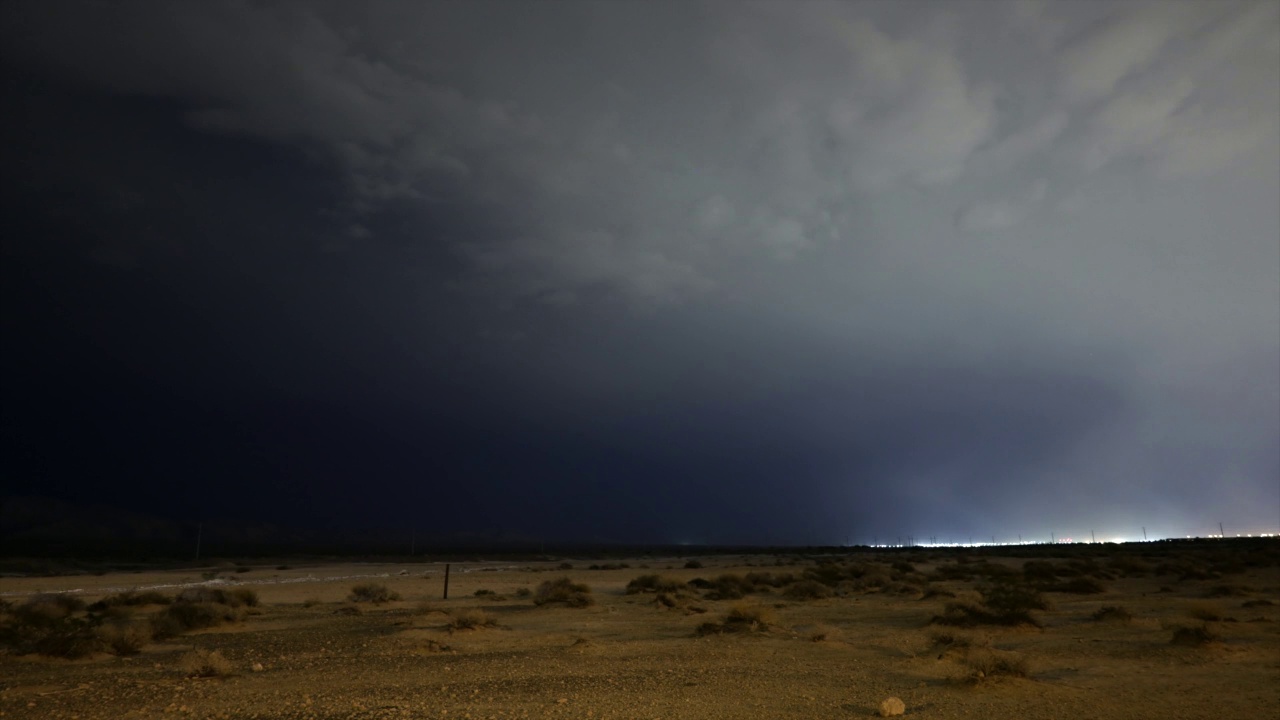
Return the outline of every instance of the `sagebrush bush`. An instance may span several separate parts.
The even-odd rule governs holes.
[[[819,623],[808,633],[808,639],[813,642],[835,641],[840,639],[842,634],[839,628],[829,625]]]
[[[153,616],[151,622],[152,632],[157,639],[171,638],[190,630],[210,628],[243,620],[244,614],[241,608],[214,602],[202,602],[178,601],[168,606],[162,611]]]
[[[813,580],[804,580],[791,585],[784,590],[784,596],[790,599],[800,600],[821,599],[830,597],[833,593],[829,586]]]
[[[534,601],[537,606],[560,603],[572,607],[587,607],[594,603],[590,587],[581,583],[574,583],[568,576],[543,582],[537,589],[534,595]]]
[[[212,587],[193,587],[182,590],[173,602],[198,604],[202,603],[210,603],[228,606],[233,608],[246,607],[255,607],[260,603],[256,592],[248,588],[238,588],[228,589]]]
[[[151,623],[131,620],[123,622],[113,622],[100,625],[95,632],[97,637],[112,653],[122,656],[129,656],[138,654],[154,638]]]
[[[452,613],[449,624],[450,628],[459,630],[488,628],[497,626],[497,622],[482,610],[473,608],[460,610]]]
[[[78,598],[65,594],[47,594],[35,596],[16,606],[8,605],[0,613],[0,644],[16,654],[37,654],[53,657],[75,659],[107,649],[97,633],[98,625],[103,621],[97,616],[84,616],[85,603]]]
[[[177,664],[180,670],[190,677],[224,677],[233,674],[233,664],[218,651],[214,650],[197,649],[184,654],[179,658]]]
[[[697,629],[697,634],[702,635],[728,633],[747,633],[766,632],[769,628],[773,621],[773,615],[768,608],[739,604],[732,607],[719,623],[707,622],[700,625]]]
[[[90,611],[100,611],[108,608],[125,606],[130,607],[150,605],[166,605],[172,602],[173,598],[160,592],[152,590],[153,591],[129,591],[108,596],[88,606]]]
[[[948,603],[943,615],[933,617],[931,623],[956,626],[999,625],[1009,626],[1028,625],[1040,627],[1040,623],[1030,614],[1030,610],[1048,610],[1051,606],[1035,588],[1015,585],[995,585],[982,589],[983,602],[979,605],[961,602]]]
[[[997,677],[1027,677],[1030,672],[1029,664],[1023,656],[1014,653],[998,651],[987,648],[970,648],[965,655],[965,663],[972,672],[971,679],[975,681],[979,681]]]
[[[1095,621],[1101,621],[1130,622],[1134,616],[1125,608],[1118,606],[1105,606],[1092,613],[1091,618]]]
[[[1175,645],[1197,647],[1209,644],[1219,640],[1219,636],[1210,629],[1208,625],[1204,625],[1176,628],[1170,642]]]
[[[1223,619],[1221,612],[1215,607],[1206,603],[1196,603],[1187,608],[1186,613],[1188,617],[1206,622],[1219,621]]]
[[[400,595],[383,584],[375,583],[362,583],[352,587],[348,600],[352,602],[367,602],[375,604],[380,604],[400,600]]]
[[[630,581],[626,587],[626,594],[651,593],[679,593],[687,588],[687,584],[677,579],[665,577],[655,574],[648,574],[637,577]]]
[[[689,569],[699,569],[703,568],[703,563],[695,559],[690,559],[684,563],[684,568]]]
[[[1022,571],[1024,576],[1027,580],[1038,581],[1054,581],[1057,577],[1057,570],[1052,562],[1044,560],[1031,560],[1024,562]]]
[[[711,599],[739,599],[750,593],[757,591],[757,587],[740,574],[726,573],[717,577],[711,584],[707,597]]]
[[[1078,594],[1099,594],[1106,591],[1105,586],[1094,577],[1080,576],[1063,582],[1048,584],[1041,587],[1044,591]]]

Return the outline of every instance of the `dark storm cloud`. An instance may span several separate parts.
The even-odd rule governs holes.
[[[316,511],[336,507],[365,456],[381,490],[467,496],[485,524],[541,534],[562,526],[599,536],[842,540],[850,532],[1038,532],[1088,523],[1197,529],[1203,511],[1275,524],[1280,427],[1280,171],[1280,14],[1273,3],[637,3],[17,2],[3,8],[3,41],[17,108],[4,127],[20,143],[4,175],[22,193],[7,211],[9,227],[28,229],[5,250],[24,259],[20,299],[46,311],[93,304],[67,289],[92,275],[103,298],[136,284],[139,301],[109,300],[63,343],[94,336],[129,371],[206,398],[236,388],[265,396],[258,406],[223,397],[217,413],[253,426],[253,472],[280,477],[276,452],[311,483]],[[61,269],[70,254],[90,267],[33,279],[34,256]],[[320,425],[280,436],[298,402]],[[168,322],[145,308],[156,301],[185,310]],[[31,338],[48,322],[10,320]],[[155,346],[157,327],[182,342]]]

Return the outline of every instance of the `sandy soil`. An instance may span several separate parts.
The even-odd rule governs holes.
[[[702,569],[684,569],[685,558],[632,559],[624,570],[588,570],[591,561],[574,560],[574,570],[558,570],[556,562],[453,564],[449,600],[441,600],[442,566],[351,564],[227,573],[224,581],[257,590],[263,605],[245,621],[149,645],[135,657],[98,656],[74,661],[0,654],[0,716],[7,718],[869,718],[890,695],[903,699],[909,718],[1280,718],[1280,567],[1254,567],[1221,579],[1192,580],[1154,575],[1106,580],[1103,594],[1046,593],[1054,608],[1034,614],[1044,627],[952,629],[929,624],[950,600],[901,586],[815,600],[790,600],[778,590],[737,600],[708,600],[693,592],[676,609],[663,606],[652,594],[626,595],[628,580],[652,572],[685,580],[756,571],[803,573],[814,561],[760,557],[703,558]],[[201,583],[200,572],[190,571],[0,579],[0,596],[16,604],[28,593],[76,590],[88,601],[121,589]],[[976,678],[965,652],[934,642],[938,632],[949,632],[1002,655],[1026,660],[1029,676]],[[591,586],[596,603],[586,608],[539,606],[517,592],[563,574]],[[696,629],[741,603],[769,611],[774,621],[762,632],[698,636]],[[1209,624],[1220,640],[1194,648],[1170,644],[1173,629],[1208,609],[1225,618]],[[385,583],[404,599],[343,615],[351,585],[368,580]],[[193,648],[217,650],[230,661],[232,673],[222,677],[189,677],[179,659]],[[481,608],[498,627],[450,631],[450,613]],[[981,580],[934,580],[923,587],[971,597]],[[921,576],[955,560],[946,554],[921,553],[911,557]],[[1131,622],[1095,621],[1091,614],[1116,604],[1133,614]],[[1021,569],[1022,559],[994,560]]]

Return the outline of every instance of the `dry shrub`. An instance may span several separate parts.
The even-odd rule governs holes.
[[[821,599],[830,597],[833,593],[830,587],[822,583],[812,580],[805,580],[795,583],[786,588],[783,594],[786,598],[797,600],[802,600]]]
[[[1105,592],[1105,586],[1093,577],[1081,576],[1064,582],[1048,584],[1041,587],[1044,591],[1078,594],[1097,594]]]
[[[1265,599],[1257,599],[1244,602],[1241,607],[1245,608],[1268,607],[1275,605],[1271,600]]]
[[[0,645],[17,654],[34,654],[71,659],[75,659],[103,650],[104,646],[96,631],[102,618],[82,615],[86,605],[78,597],[62,594],[36,595],[18,606],[6,606],[0,613]]]
[[[532,596],[532,589],[525,587],[521,587],[514,590],[514,595],[519,598],[527,598]]]
[[[380,604],[400,600],[400,595],[383,584],[375,583],[362,583],[352,587],[348,600],[352,602],[367,602],[375,604]]]
[[[818,624],[809,632],[808,639],[813,642],[836,641],[842,638],[842,633],[839,628],[826,624]]]
[[[229,589],[206,587],[195,587],[182,590],[172,602],[177,603],[204,604],[215,604],[235,608],[251,608],[258,607],[260,603],[258,595],[254,590],[247,588],[237,588]]]
[[[951,632],[938,632],[936,631],[930,634],[930,640],[932,648],[943,648],[947,650],[956,649],[967,649],[975,644],[973,640],[970,636]]]
[[[172,604],[152,618],[152,632],[157,639],[164,639],[178,635],[186,631],[216,627],[223,624],[237,622],[243,619],[244,611],[240,608],[213,602],[192,602],[180,601]]]
[[[757,591],[757,587],[743,576],[732,573],[720,574],[712,583],[707,597],[714,600],[739,599],[746,595]]]
[[[173,602],[173,598],[157,591],[127,591],[122,593],[107,596],[87,607],[92,611],[101,611],[109,608],[125,606],[130,607],[153,605],[166,605]]]
[[[743,604],[739,604],[732,607],[720,623],[710,622],[704,623],[698,627],[697,634],[702,635],[726,633],[748,633],[767,632],[773,621],[772,612],[767,608],[759,606],[750,606]]]
[[[97,638],[114,654],[122,656],[129,656],[138,654],[153,639],[153,629],[149,622],[130,622],[110,623],[99,626],[96,630]]]
[[[677,594],[687,588],[686,583],[676,579],[653,574],[648,574],[637,577],[630,581],[626,587],[626,594],[651,593],[668,593]]]
[[[1205,596],[1210,598],[1227,597],[1242,597],[1247,596],[1254,591],[1252,587],[1241,585],[1218,585],[1208,590]]]
[[[764,587],[781,588],[795,583],[799,580],[793,573],[781,573],[775,574],[771,572],[758,572],[747,573],[744,579],[753,586],[758,587]]]
[[[1206,623],[1198,626],[1184,627],[1179,627],[1175,629],[1171,639],[1171,644],[1182,646],[1199,647],[1214,643],[1220,639],[1218,635],[1211,630]]]
[[[1223,619],[1222,615],[1216,607],[1206,603],[1197,603],[1188,607],[1185,614],[1190,618],[1207,622],[1220,621]]]
[[[1152,571],[1152,567],[1146,562],[1138,558],[1130,556],[1119,556],[1111,559],[1107,564],[1108,568],[1116,571],[1128,577],[1145,577]]]
[[[1020,585],[998,584],[981,589],[982,602],[978,604],[963,602],[953,602],[946,605],[944,614],[933,618],[931,623],[967,627],[982,625],[998,625],[1011,626],[1028,625],[1040,628],[1040,623],[1030,614],[1030,610],[1048,610],[1052,606],[1036,589]]]
[[[311,608],[321,604],[321,601],[317,598],[311,597],[304,600],[302,604],[304,608]]]
[[[537,589],[534,596],[535,605],[541,605],[562,603],[570,607],[588,607],[594,603],[590,587],[581,583],[574,583],[568,576],[553,580],[545,581]]]
[[[970,680],[978,682],[998,677],[1011,677],[1026,678],[1030,673],[1029,664],[1023,656],[1015,653],[1000,651],[988,648],[970,648],[965,655],[965,664],[971,671]]]
[[[182,655],[177,661],[178,668],[189,677],[226,677],[233,673],[232,663],[219,652],[202,649],[197,649]]]
[[[493,627],[497,627],[497,622],[480,609],[465,609],[453,612],[449,623],[450,629],[459,630],[469,630]]]
[[[1118,606],[1104,606],[1091,614],[1091,619],[1095,621],[1101,621],[1120,622],[1127,623],[1132,621],[1133,617],[1131,613],[1125,608]]]

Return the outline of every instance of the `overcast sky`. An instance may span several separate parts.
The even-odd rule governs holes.
[[[0,4],[3,75],[3,481],[14,491],[145,508],[162,514],[364,526],[423,526],[497,536],[652,542],[866,542],[896,538],[1137,537],[1280,528],[1280,4],[1274,1],[1122,2],[420,2],[80,2],[20,0]]]

